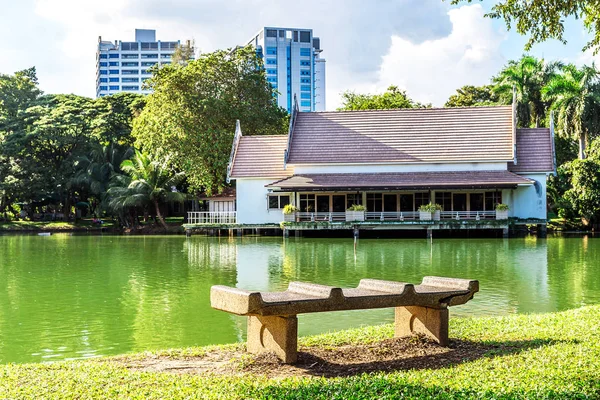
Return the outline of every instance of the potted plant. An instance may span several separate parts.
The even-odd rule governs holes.
[[[346,211],[346,221],[364,221],[365,217],[366,207],[362,205],[358,205],[354,204],[353,205],[349,207]]]
[[[434,215],[436,211],[438,211],[437,205],[430,202],[431,203],[421,205],[418,210],[419,212],[419,219],[422,220],[432,220]]]
[[[442,206],[439,204],[435,204],[435,211],[433,215],[433,219],[436,221],[440,221],[441,220],[441,216]]]
[[[288,204],[284,206],[283,211],[284,218],[284,222],[295,222],[296,220],[296,213],[298,210],[295,206],[291,204]]]
[[[508,204],[498,203],[495,208],[496,212],[496,219],[499,220],[504,220],[508,219],[508,214],[509,208]]]

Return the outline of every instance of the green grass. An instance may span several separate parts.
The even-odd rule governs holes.
[[[201,398],[372,399],[418,398],[423,399],[511,399],[518,398],[541,399],[600,399],[600,306],[591,306],[559,313],[471,319],[451,319],[450,338],[499,346],[480,358],[443,368],[385,372],[340,378],[290,378],[270,379],[258,376],[232,377],[217,377],[166,373],[136,372],[128,370],[113,358],[94,361],[0,366],[0,398],[75,398],[79,399],[112,398],[144,399]],[[337,346],[343,344],[374,342],[391,336],[393,332],[390,324],[321,335],[302,339],[300,345],[321,346]],[[162,356],[181,357],[201,355],[205,348],[159,351]],[[508,342],[511,346],[501,347]]]
[[[76,222],[52,221],[16,221],[0,222],[0,231],[59,231],[82,230],[86,230],[91,229],[96,230],[101,229],[99,225],[93,223],[91,219],[87,220],[80,220]],[[110,220],[105,220],[101,227],[104,228],[112,228],[115,224]]]

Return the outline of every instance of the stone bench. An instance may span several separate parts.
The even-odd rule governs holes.
[[[425,334],[444,346],[448,344],[448,307],[463,304],[470,300],[479,289],[478,281],[471,280],[437,277],[425,277],[420,285],[391,281],[368,279],[362,279],[357,287],[344,289],[336,287],[300,282],[291,282],[285,292],[255,292],[224,286],[212,286],[211,291],[211,306],[216,309],[243,316],[248,316],[247,350],[251,353],[273,352],[286,363],[294,363],[297,359],[297,314],[307,313],[395,307],[395,337],[402,337],[418,333]]]

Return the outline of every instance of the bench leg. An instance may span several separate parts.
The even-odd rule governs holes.
[[[254,354],[260,354],[266,352],[273,352],[285,363],[289,364],[297,362],[297,335],[298,327],[296,314],[291,316],[248,316],[247,343],[247,351]]]
[[[421,333],[437,341],[441,346],[448,346],[448,328],[449,314],[447,308],[441,309],[437,309],[425,307],[413,306],[395,307],[395,337],[402,337],[409,336],[416,333]]]

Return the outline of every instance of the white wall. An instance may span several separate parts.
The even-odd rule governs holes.
[[[465,163],[411,164],[377,164],[369,165],[365,164],[345,165],[341,164],[319,165],[294,165],[294,174],[339,173],[374,173],[397,172],[421,172],[444,171],[474,171],[507,170],[507,162],[488,162],[486,163]]]
[[[281,210],[268,210],[267,197],[267,190],[266,185],[277,180],[277,178],[269,179],[236,179],[236,186],[237,222],[245,224],[279,223],[283,221],[283,215]]]
[[[503,191],[503,202],[509,204],[511,212],[508,214],[513,217],[524,218],[533,218],[546,219],[547,215],[546,202],[546,182],[547,178],[545,173],[527,174],[522,176],[539,182],[535,185],[521,186],[514,190],[510,191]],[[508,197],[505,198],[505,192],[513,192],[507,193]]]

